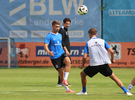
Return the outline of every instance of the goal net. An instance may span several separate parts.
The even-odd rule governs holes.
[[[18,68],[17,56],[16,51],[15,40],[12,38],[0,38],[0,68]]]

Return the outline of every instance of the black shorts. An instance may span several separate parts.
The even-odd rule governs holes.
[[[65,54],[62,54],[59,58],[55,59],[51,59],[51,61],[56,70],[58,70],[58,69],[63,67],[64,66],[66,65],[63,63],[63,59],[64,61],[65,57],[68,57],[68,55],[64,53]]]
[[[111,69],[108,64],[103,64],[105,65],[94,66],[90,66],[90,65],[84,69],[85,74],[89,76],[89,77],[93,77],[95,75],[99,72],[103,75],[106,76],[110,76],[111,75],[113,71]]]

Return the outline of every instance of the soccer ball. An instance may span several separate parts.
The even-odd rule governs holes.
[[[87,6],[83,5],[80,5],[78,8],[78,13],[81,15],[85,15],[88,11],[88,10]]]

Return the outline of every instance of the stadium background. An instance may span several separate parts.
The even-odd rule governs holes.
[[[88,34],[88,30],[93,27],[97,29],[98,33],[98,37],[106,40],[111,46],[115,53],[116,63],[112,64],[111,67],[135,67],[135,30],[134,26],[135,22],[135,5],[134,7],[135,1],[133,0],[56,0],[2,0],[0,4],[1,11],[0,12],[1,16],[0,17],[1,22],[0,25],[0,37],[7,37],[14,38],[16,43],[17,56],[18,62],[18,66],[52,66],[51,62],[48,55],[45,51],[43,47],[45,38],[49,31],[51,31],[51,22],[54,20],[59,20],[62,26],[62,21],[65,17],[69,17],[72,21],[71,25],[69,29],[69,35],[71,43],[71,53],[70,53],[72,61],[72,66],[76,66],[81,64],[81,60],[83,53],[83,49],[86,43],[89,39]],[[84,16],[77,14],[78,6],[82,4],[86,5],[88,8],[88,13]],[[2,51],[0,54],[0,60],[5,60],[1,57],[6,54]],[[87,59],[86,66],[89,64],[89,59]]]

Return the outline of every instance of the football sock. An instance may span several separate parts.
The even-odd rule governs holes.
[[[68,80],[67,79],[69,74],[69,72],[65,72],[64,79]]]
[[[60,76],[58,76],[58,84],[60,84],[61,83]]]
[[[125,93],[128,92],[124,86],[121,88]]]
[[[82,92],[86,92],[86,87],[82,87]]]
[[[67,86],[64,84],[61,85],[64,86],[67,92],[69,90],[68,86]]]
[[[130,84],[129,85],[127,89],[128,92],[130,92],[130,91],[133,86],[134,85]]]

